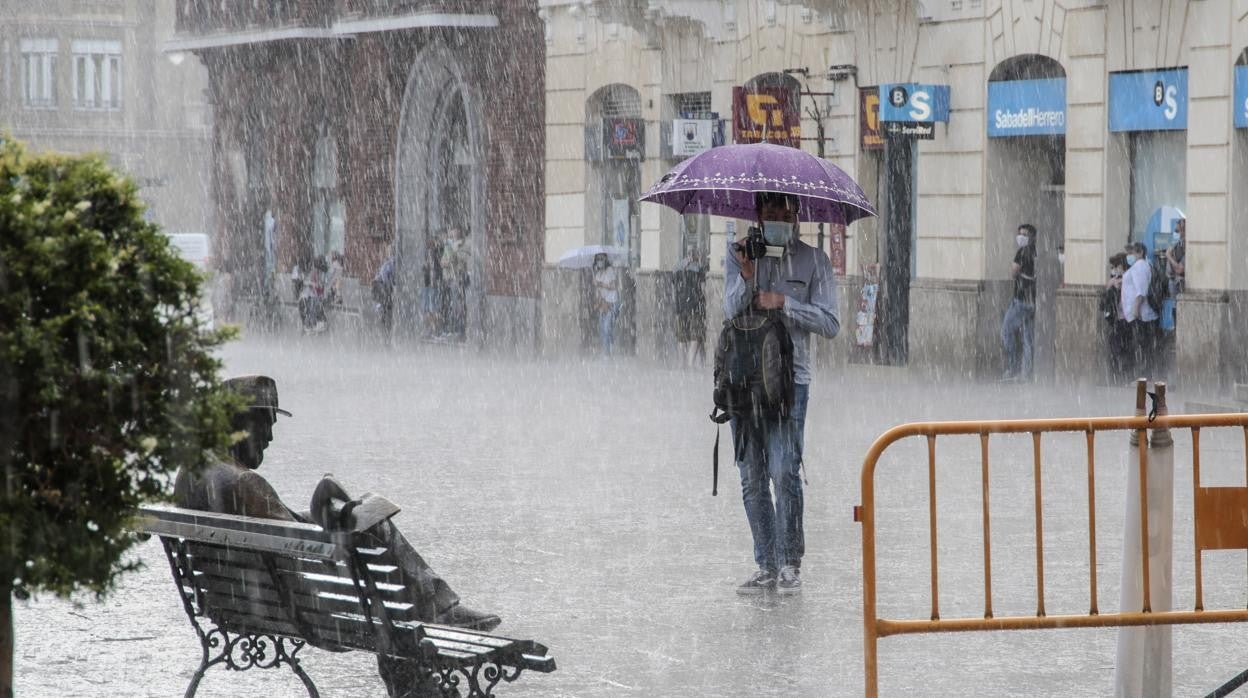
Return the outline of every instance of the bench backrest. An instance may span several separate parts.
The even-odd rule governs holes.
[[[540,671],[553,671],[554,665],[542,645],[419,622],[403,570],[386,549],[377,546],[368,534],[328,532],[315,525],[211,513],[170,507],[143,507],[137,530],[161,537],[188,613],[208,618],[220,628],[238,633],[279,635],[304,639],[314,646],[331,650],[355,649],[401,656],[416,656],[436,650],[443,662],[474,664],[488,656],[490,660]]]

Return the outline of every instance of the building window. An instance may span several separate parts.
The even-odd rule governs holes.
[[[22,57],[21,70],[23,106],[27,108],[41,108],[56,107],[56,87],[55,82],[58,42],[54,39],[22,39],[19,44]]]
[[[120,41],[94,40],[72,41],[73,65],[74,105],[78,109],[119,110],[122,105],[122,62]]]
[[[674,95],[677,111],[681,118],[708,118],[703,116],[684,116],[690,114],[705,114],[711,112],[711,91],[701,92],[679,93]]]

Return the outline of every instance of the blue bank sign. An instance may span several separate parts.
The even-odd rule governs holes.
[[[1162,70],[1117,72],[1109,75],[1109,131],[1116,132],[1167,130],[1182,130],[1187,128],[1188,106],[1188,68],[1174,68]]]
[[[934,138],[934,123],[949,121],[950,88],[946,85],[931,85],[912,83],[896,84],[883,84],[879,86],[879,120],[884,131],[893,135],[908,135],[927,139]]]
[[[1009,81],[994,81],[988,83],[987,136],[992,137],[1002,137],[1036,135],[1064,135],[1066,131],[1066,80],[1062,78]]]
[[[1248,66],[1236,66],[1234,76],[1234,128],[1248,128]]]

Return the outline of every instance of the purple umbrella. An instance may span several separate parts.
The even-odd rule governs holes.
[[[841,169],[825,160],[795,148],[770,144],[741,144],[712,148],[677,165],[642,196],[639,200],[661,203],[681,213],[702,213],[751,220],[756,218],[754,195],[758,192],[777,192],[796,195],[801,201],[799,221],[847,224],[857,219],[876,215],[876,211],[855,181]]]

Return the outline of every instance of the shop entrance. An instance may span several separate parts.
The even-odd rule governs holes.
[[[1010,273],[1017,250],[1016,237],[1020,225],[1029,224],[1036,227],[1035,296],[1033,375],[1037,381],[1052,381],[1057,367],[1057,290],[1061,286],[1063,273],[1060,253],[1064,247],[1065,193],[1065,72],[1059,62],[1045,56],[1025,55],[1005,60],[992,71],[989,79],[985,250],[988,317],[981,319],[986,350],[986,366],[996,373],[1003,372],[1005,351],[1001,337],[1002,320],[1014,296],[1015,282]]]

